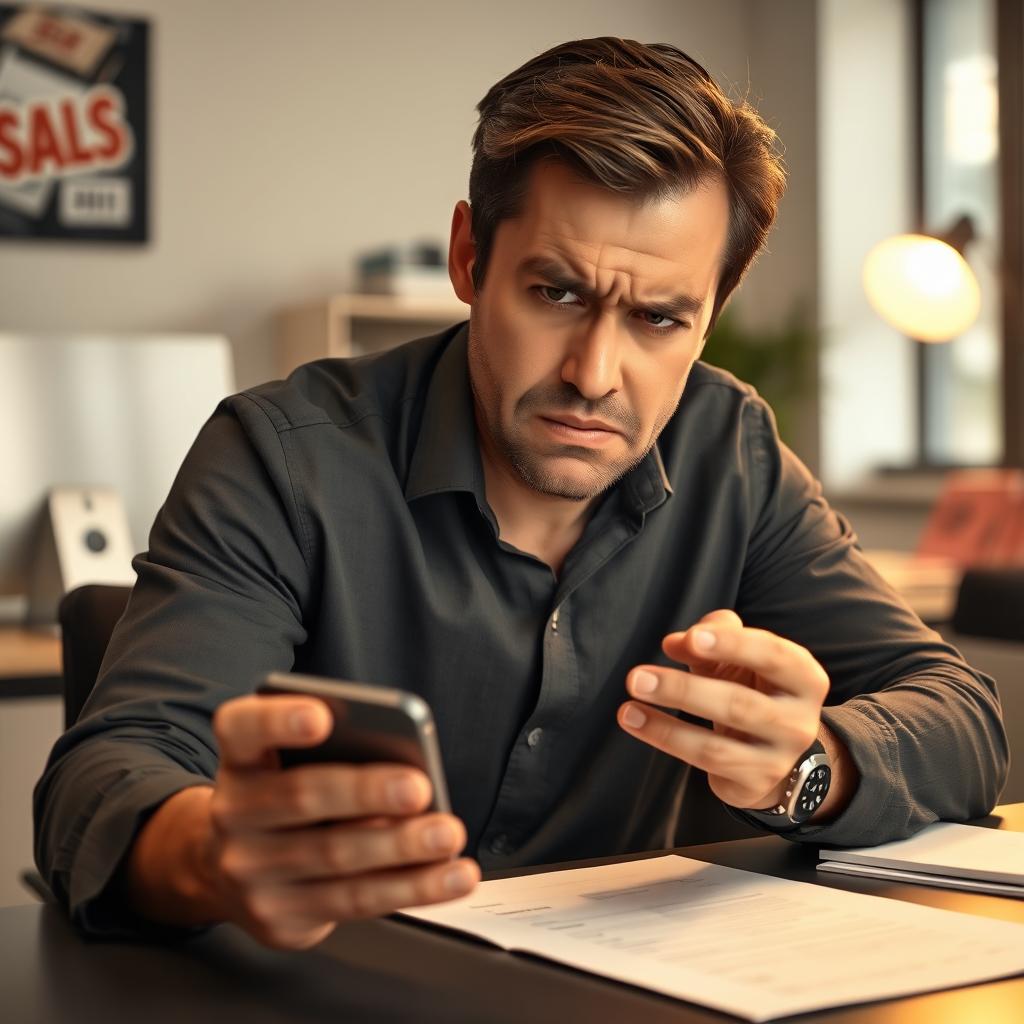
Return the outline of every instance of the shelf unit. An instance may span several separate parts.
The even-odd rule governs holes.
[[[347,357],[381,350],[421,336],[433,333],[468,318],[470,308],[454,296],[433,298],[367,294],[337,294],[325,300],[288,309],[279,314],[276,351],[277,372],[282,378],[303,363],[326,357]]]

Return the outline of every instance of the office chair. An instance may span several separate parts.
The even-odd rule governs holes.
[[[1024,642],[1024,567],[970,568],[965,572],[959,590],[952,622],[953,629],[962,635]]]
[[[65,730],[76,722],[97,678],[102,660],[114,628],[124,612],[132,588],[126,586],[90,584],[78,587],[66,594],[59,605],[58,614],[62,635]]]
[[[67,730],[76,722],[98,676],[101,663],[114,628],[124,611],[131,591],[131,587],[89,584],[79,587],[67,593],[60,602],[58,616],[62,634],[64,701],[64,726]],[[20,876],[22,883],[36,896],[46,902],[53,902],[53,897],[43,878],[35,870],[24,870]]]

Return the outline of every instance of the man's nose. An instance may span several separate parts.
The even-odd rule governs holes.
[[[621,367],[623,343],[613,313],[603,311],[579,329],[579,333],[574,336],[562,368],[562,380],[574,386],[581,396],[590,401],[596,401],[622,389]]]

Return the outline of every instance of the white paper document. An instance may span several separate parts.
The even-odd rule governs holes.
[[[651,859],[484,882],[469,896],[444,904],[405,911],[409,916],[479,936],[508,950],[526,952],[759,1022],[812,1010],[958,986],[1024,972],[1024,925],[974,916],[786,880],[670,855]]]
[[[826,861],[843,862],[934,875],[999,883],[1016,886],[1024,896],[1024,832],[1008,831],[937,821],[910,838],[871,847],[821,851],[822,870]]]

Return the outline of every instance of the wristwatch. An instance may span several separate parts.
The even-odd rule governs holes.
[[[797,762],[787,781],[783,802],[767,809],[745,809],[744,813],[761,824],[773,829],[788,830],[803,824],[814,814],[824,800],[830,787],[832,770],[829,757],[820,741],[816,740]]]

